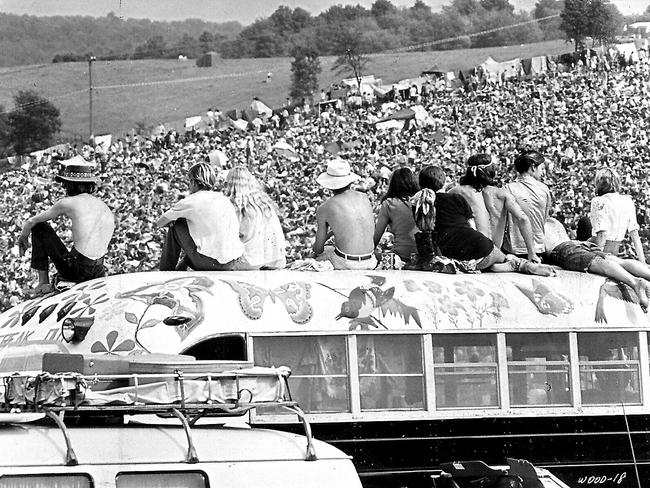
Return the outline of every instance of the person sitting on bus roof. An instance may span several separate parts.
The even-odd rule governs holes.
[[[545,173],[546,166],[544,156],[536,151],[525,151],[518,155],[514,162],[515,168],[518,174],[517,178],[505,186],[506,192],[514,196],[517,202],[528,218],[530,222],[535,253],[539,255],[544,254],[544,226],[549,215],[552,202],[551,194],[547,185],[541,181]],[[527,245],[517,225],[513,213],[508,211],[505,238],[503,244],[503,251],[522,257],[528,253]]]
[[[321,173],[316,180],[320,185],[327,189],[332,190],[333,196],[319,206],[316,212],[317,228],[313,251],[320,258],[329,260],[335,269],[373,269],[378,265],[374,252],[374,217],[371,203],[366,195],[351,188],[351,184],[359,179],[359,176],[352,172],[348,162],[338,157],[328,162],[326,172]],[[325,247],[326,241],[333,236],[335,241],[334,247]]]
[[[455,194],[436,193],[444,186],[446,176],[443,170],[436,166],[428,166],[421,171],[419,182],[422,190],[412,198],[413,210],[416,224],[421,231],[427,222],[429,230],[433,223],[433,232],[425,233],[420,237],[416,236],[416,244],[418,248],[418,262],[422,261],[422,254],[433,254],[436,246],[443,256],[463,262],[468,262],[467,266],[480,270],[486,269],[495,272],[508,272],[512,271],[543,276],[553,276],[555,272],[552,267],[502,253],[491,240],[473,228],[470,223],[473,217],[472,210],[468,203],[461,195]],[[475,265],[468,264],[473,261]]]
[[[49,279],[48,262],[51,260],[58,272],[61,280],[80,282],[105,276],[104,260],[115,226],[115,220],[113,214],[107,205],[92,194],[100,180],[93,175],[94,165],[87,162],[80,156],[76,156],[63,165],[55,180],[64,185],[67,196],[59,200],[48,209],[29,219],[25,223],[18,241],[19,250],[22,257],[28,247],[30,234],[32,239],[31,268],[37,271],[39,283],[34,289],[26,291],[31,296],[41,295],[54,291]],[[70,219],[73,243],[72,250],[68,250],[51,226],[47,222],[64,215]]]
[[[548,218],[545,227],[545,249],[548,256],[548,261],[570,271],[589,272],[605,276],[628,285],[637,293],[641,307],[645,311],[648,305],[648,294],[650,290],[646,281],[650,279],[650,268],[644,264],[634,259],[622,259],[605,252],[594,241],[579,241],[570,239],[563,225],[557,220],[553,218]]]
[[[190,167],[188,174],[190,194],[175,204],[161,216],[157,223],[159,227],[169,226],[162,252],[160,267],[160,271],[184,270],[189,266],[195,270],[208,271],[229,270],[233,269],[235,260],[243,254],[244,247],[239,238],[239,223],[233,204],[221,193],[214,190],[218,179],[212,167],[203,161]],[[181,251],[185,252],[185,258],[179,263]]]
[[[495,185],[496,168],[489,154],[475,154],[468,159],[468,167],[465,174],[460,180],[460,184],[449,191],[449,193],[462,195],[467,201],[471,207],[475,218],[476,229],[492,240],[499,250],[502,245],[506,224],[509,214],[518,227],[527,248],[527,259],[532,262],[540,263],[540,259],[537,255],[534,243],[532,229],[529,218],[519,205],[515,197],[508,191]]]

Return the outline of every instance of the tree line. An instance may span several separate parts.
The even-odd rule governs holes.
[[[148,57],[177,57],[181,54],[191,58],[199,56],[207,50],[219,50],[221,41],[236,38],[243,26],[237,22],[215,23],[196,19],[168,22],[153,21],[146,19],[123,19],[112,13],[100,18],[84,16],[65,16],[43,17],[0,13],[0,66],[10,66],[84,60],[91,54],[98,59],[136,59]]]

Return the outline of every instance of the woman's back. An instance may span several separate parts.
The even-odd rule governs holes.
[[[415,236],[417,230],[410,206],[407,200],[396,198],[388,198],[382,203],[378,214],[386,217],[391,232],[394,236],[394,244],[393,248],[403,261],[408,261],[412,253],[416,253]]]

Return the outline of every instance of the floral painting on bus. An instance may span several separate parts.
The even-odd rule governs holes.
[[[66,318],[92,318],[93,325],[83,342],[69,345],[70,349],[88,352],[92,349],[109,353],[132,354],[149,352],[178,353],[207,338],[226,333],[350,331],[426,331],[475,329],[560,330],[577,324],[597,326],[604,323],[611,327],[648,326],[648,316],[643,312],[633,291],[601,277],[582,273],[560,272],[558,277],[536,277],[512,274],[448,275],[434,273],[381,271],[367,272],[326,272],[269,271],[265,272],[153,272],[111,276],[79,284],[59,294],[25,302],[0,315],[0,345],[31,340],[61,340],[61,325]],[[181,320],[165,320],[175,315]]]

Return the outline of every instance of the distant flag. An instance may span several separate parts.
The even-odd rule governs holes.
[[[109,150],[112,140],[112,136],[111,134],[107,134],[105,135],[97,136],[93,139],[95,139],[95,146],[101,149],[101,151],[105,153]]]

